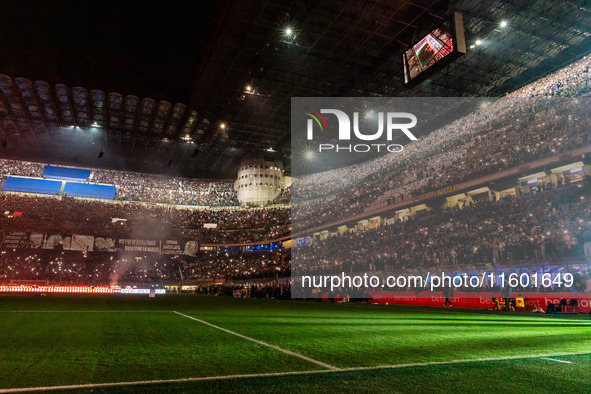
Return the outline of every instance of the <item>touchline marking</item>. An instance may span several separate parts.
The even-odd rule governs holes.
[[[13,393],[37,391],[80,389],[89,389],[103,387],[111,387],[137,385],[158,384],[175,383],[192,382],[218,380],[225,380],[245,378],[270,377],[277,376],[285,376],[303,374],[308,374],[328,372],[336,372],[338,371],[326,370],[318,370],[316,371],[300,371],[273,373],[247,374],[206,377],[153,380],[126,382],[118,382],[87,384],[73,385],[51,386],[42,387],[20,388],[0,389],[0,393]]]
[[[150,312],[167,313],[171,311],[166,310],[113,310],[0,310],[0,313],[152,313]]]
[[[561,363],[572,364],[572,362],[570,361],[555,359],[546,357],[542,357],[541,359],[548,360]]]
[[[204,381],[225,380],[248,378],[269,377],[320,374],[350,372],[372,370],[407,368],[440,365],[445,365],[491,361],[500,361],[518,359],[541,359],[549,357],[563,356],[586,355],[591,354],[591,351],[583,351],[579,352],[573,352],[515,356],[511,356],[458,360],[416,363],[367,367],[357,367],[329,370],[313,370],[267,373],[245,374],[187,378],[121,382],[95,383],[75,385],[50,386],[40,387],[16,388],[0,389],[0,394],[38,391],[99,388],[100,387],[109,387],[174,383],[184,383]],[[239,333],[235,335],[243,337]]]
[[[332,373],[362,371],[369,370],[406,368],[439,365],[444,365],[490,361],[499,361],[515,359],[534,359],[547,358],[544,356],[561,356],[582,355],[591,354],[588,350],[581,352],[557,353],[547,354],[512,356],[457,360],[392,365],[369,367],[356,367],[340,369],[299,371],[268,373],[229,375],[204,377],[138,381],[87,384],[22,388],[0,389],[0,393],[12,393],[32,391],[58,390],[67,389],[76,389],[138,385],[175,383],[220,380],[225,380],[245,378],[270,377],[297,375],[319,374]],[[187,317],[187,315],[182,314],[175,311],[174,312]],[[244,338],[241,334],[234,334]],[[200,321],[189,316],[189,318]],[[219,328],[225,331],[230,331],[221,328]],[[258,343],[261,341],[253,340]],[[204,324],[212,325],[205,322]]]
[[[197,321],[201,323],[209,326],[245,339],[274,349],[293,356],[298,357],[309,362],[319,365],[331,370],[341,370],[338,368],[333,366],[311,358],[305,356],[298,353],[287,350],[275,345],[270,344],[235,332],[218,326],[197,318],[175,311],[173,311],[174,313],[193,320]]]

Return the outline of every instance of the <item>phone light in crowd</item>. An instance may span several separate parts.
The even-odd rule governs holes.
[[[482,40],[478,39],[477,39],[475,43],[476,46],[480,46],[482,44]]]
[[[538,182],[538,179],[536,178],[534,178],[529,180],[528,179],[527,184],[534,184]]]
[[[289,26],[288,26],[284,29],[284,33],[286,37],[291,37],[293,34],[293,29]]]
[[[503,20],[501,21],[499,26],[502,28],[506,28],[508,24],[509,23],[505,20]]]
[[[367,110],[365,113],[365,119],[368,119],[373,117],[374,111],[375,110]]]
[[[219,127],[222,129],[225,129],[227,127],[226,124],[227,123],[221,122]]]

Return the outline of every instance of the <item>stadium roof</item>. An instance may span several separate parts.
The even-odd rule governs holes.
[[[591,8],[588,2],[540,0],[498,1],[383,0],[363,1],[305,0],[223,1],[192,2],[187,8],[160,3],[155,10],[142,3],[125,2],[119,8],[98,3],[80,10],[52,2],[43,4],[43,12],[16,2],[2,5],[0,75],[0,135],[7,143],[0,155],[79,164],[150,171],[182,173],[200,177],[234,177],[237,165],[246,154],[256,152],[283,159],[288,169],[290,157],[290,98],[301,96],[499,96],[571,62],[591,51]],[[452,9],[463,13],[469,53],[413,90],[403,89],[401,55],[406,48],[442,22]]]

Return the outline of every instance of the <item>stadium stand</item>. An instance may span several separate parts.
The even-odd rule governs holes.
[[[485,108],[458,120],[441,129],[432,132],[415,143],[411,143],[401,154],[388,154],[377,159],[348,168],[329,171],[304,177],[293,182],[292,191],[298,204],[297,231],[315,226],[333,219],[351,216],[380,201],[403,201],[440,188],[493,173],[528,162],[589,144],[588,124],[569,121],[568,116],[574,114],[584,116],[585,110],[574,101],[561,98],[580,96],[589,90],[589,65],[591,57],[587,56],[578,62],[546,78],[534,87],[525,87],[516,93],[496,100]],[[541,122],[544,128],[535,127],[531,119],[539,115],[547,117],[548,122]],[[569,126],[567,131],[560,129],[564,123]],[[535,146],[530,142],[535,139]]]
[[[591,257],[583,246],[591,237],[587,223],[591,221],[591,209],[588,202],[591,197],[591,177],[587,176],[583,182],[517,198],[509,197],[494,202],[484,201],[462,208],[452,207],[435,211],[423,211],[412,216],[406,221],[364,231],[336,236],[300,247],[299,263],[308,264],[320,273],[377,271],[421,267],[426,268],[488,263],[490,267],[506,265],[514,265],[524,262],[566,258]],[[323,260],[318,262],[318,256],[323,256]]]
[[[119,201],[95,201],[69,197],[58,198],[37,196],[37,197],[8,194],[2,194],[0,198],[0,211],[23,211],[22,216],[15,220],[4,217],[0,218],[0,229],[7,231],[17,231],[47,233],[73,233],[127,238],[132,236],[144,238],[161,238],[165,236],[196,239],[203,243],[229,243],[262,242],[288,236],[290,229],[290,208],[234,209],[221,209],[214,210],[180,207],[171,209],[169,206]],[[204,224],[216,224],[215,228],[206,228]]]
[[[412,201],[422,194],[461,182],[475,179],[538,159],[560,154],[588,143],[587,124],[571,124],[566,135],[557,135],[554,125],[564,121],[559,112],[577,113],[570,100],[558,100],[551,108],[547,97],[578,97],[588,91],[590,57],[586,57],[564,69],[493,102],[486,108],[473,113],[423,137],[416,144],[421,147],[421,154],[411,147],[398,156],[390,155],[352,167],[307,176],[297,180],[292,187],[284,189],[274,202],[286,203],[296,194],[295,212],[306,220],[298,222],[298,232],[334,219],[347,219],[382,201],[397,202]],[[304,252],[325,244],[334,252],[333,257],[320,262],[318,270],[347,266],[349,270],[386,269],[490,263],[497,266],[529,261],[585,257],[585,230],[576,223],[560,221],[566,210],[577,213],[582,221],[591,219],[585,202],[589,197],[589,178],[574,185],[549,186],[543,193],[505,198],[498,201],[481,201],[472,205],[418,213],[407,221],[325,240],[302,248]],[[115,239],[136,236],[148,239],[165,235],[172,238],[195,239],[202,244],[220,244],[261,243],[287,236],[292,232],[290,208],[236,209],[199,209],[181,208],[174,205],[237,205],[236,194],[230,181],[208,181],[129,172],[95,169],[90,174],[91,181],[117,186],[115,202],[93,201],[69,197],[37,197],[7,194],[2,195],[0,210],[23,212],[19,218],[0,217],[1,229],[28,233],[94,234]],[[220,270],[215,276],[245,278],[256,272],[264,260],[255,252],[234,269],[230,261],[235,262],[231,253],[217,251],[208,255]],[[45,166],[37,163],[0,160],[1,177],[9,179],[14,175],[42,177]],[[183,274],[194,279],[212,271],[213,264],[191,263],[182,269]],[[470,241],[459,243],[444,230],[450,220],[457,228],[478,226],[478,232],[464,231],[461,235]],[[517,218],[522,220],[519,234],[494,231]],[[528,129],[527,119],[533,116],[547,116],[544,129]],[[288,274],[289,255],[283,255],[277,273]],[[403,242],[397,234],[413,234],[414,243]],[[519,119],[521,127],[507,128],[507,119]],[[532,150],[529,142],[535,135],[540,140]],[[544,145],[555,138],[562,139],[560,145]],[[367,265],[367,257],[376,258],[371,267]],[[495,221],[486,218],[493,212],[497,216]],[[424,233],[425,226],[439,230]],[[370,239],[372,248],[363,247]],[[556,211],[546,209],[550,202]],[[422,165],[426,162],[431,163],[428,169]],[[204,224],[216,224],[208,229]],[[508,150],[509,145],[520,148]]]
[[[204,206],[235,206],[239,205],[232,181],[212,181],[147,174],[132,172],[96,169],[91,170],[85,169],[72,169],[67,167],[45,166],[39,163],[0,159],[0,180],[10,175],[34,177],[43,177],[47,168],[52,168],[49,174],[56,174],[56,179],[75,179],[70,177],[83,180],[89,179],[94,183],[116,185],[116,200],[135,201],[181,205]]]
[[[289,251],[281,250],[271,252],[211,251],[200,252],[197,257],[123,253],[98,253],[40,249],[33,250],[27,249],[4,250],[0,252],[0,281],[18,280],[23,282],[43,279],[52,284],[67,285],[82,285],[107,286],[115,284],[123,286],[129,285],[178,284],[181,280],[196,283],[212,283],[216,280],[249,279],[263,278],[272,279],[289,276]]]
[[[104,392],[521,392],[590,392],[591,332],[591,1],[553,0],[408,0],[336,1],[286,0],[256,1],[204,0],[180,6],[172,3],[93,2],[82,8],[44,1],[43,9],[20,2],[3,2],[0,49],[0,393],[39,391]]]

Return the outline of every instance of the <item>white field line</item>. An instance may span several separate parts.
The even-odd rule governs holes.
[[[95,388],[156,384],[179,383],[186,383],[204,381],[225,380],[247,378],[272,377],[335,373],[362,371],[372,370],[420,367],[438,365],[445,365],[494,361],[499,361],[521,359],[544,359],[548,357],[567,356],[582,355],[591,354],[591,351],[583,351],[579,352],[570,352],[530,355],[495,357],[473,359],[415,363],[369,367],[357,367],[332,370],[313,370],[269,373],[247,374],[186,378],[136,381],[101,383],[97,383],[74,385],[16,388],[0,389],[0,394],[9,393],[29,392],[34,391],[90,389]]]
[[[252,338],[218,326],[197,318],[175,311],[173,311],[174,313],[209,326],[225,332],[256,343],[265,346],[269,347],[287,354],[293,356],[300,358],[304,360],[321,366],[331,370],[339,370],[339,368],[333,366],[289,350]]]
[[[169,313],[169,310],[0,310],[0,313],[147,313],[152,312],[165,313]]]
[[[561,363],[572,364],[572,362],[570,361],[555,359],[553,358],[543,357],[540,359],[548,360]]]

